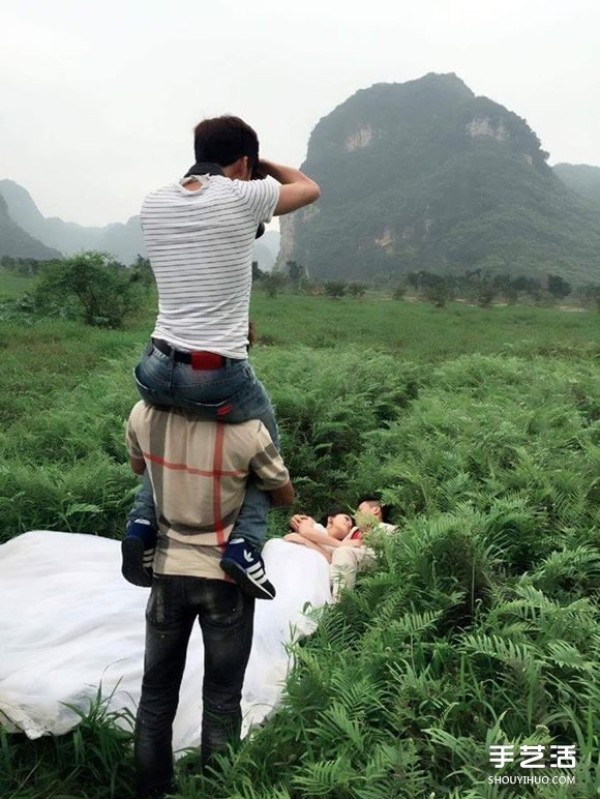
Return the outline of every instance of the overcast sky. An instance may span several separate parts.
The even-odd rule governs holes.
[[[169,0],[1,0],[0,11],[0,178],[11,178],[28,189],[43,214],[88,225],[122,221],[137,213],[145,193],[179,177],[193,161],[192,128],[201,118],[230,112],[243,117],[258,131],[263,156],[298,167],[304,160],[309,136],[316,123],[356,91],[378,82],[406,82],[430,72],[455,72],[475,93],[490,97],[526,119],[550,154],[550,162],[600,164],[600,4],[595,0],[381,0],[318,0]]]

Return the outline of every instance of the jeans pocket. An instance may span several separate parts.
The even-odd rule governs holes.
[[[152,587],[146,610],[146,621],[156,629],[166,629],[179,622],[182,599],[182,591],[179,579],[175,577],[163,577],[155,575],[153,579]]]
[[[152,405],[172,405],[173,403],[166,385],[164,388],[159,387],[155,388],[148,385],[144,381],[140,375],[140,364],[135,367],[133,375],[136,387],[142,399]]]
[[[185,391],[189,391],[192,398],[195,394],[202,401],[218,402],[236,394],[249,384],[253,375],[247,361],[242,361],[224,368],[212,371],[195,371],[189,365],[177,364],[174,377],[174,385]]]
[[[210,421],[235,422],[235,397],[217,402],[213,403],[195,401],[175,395],[171,403],[190,412],[193,416]]]
[[[208,588],[205,598],[203,622],[213,629],[219,628],[223,630],[234,628],[244,621],[248,613],[252,613],[254,605],[254,599],[243,593],[237,585],[218,580],[207,583]]]

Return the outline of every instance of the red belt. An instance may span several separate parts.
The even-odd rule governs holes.
[[[219,354],[207,351],[183,351],[175,349],[163,340],[153,338],[152,342],[155,348],[165,355],[171,357],[177,362],[190,364],[194,370],[212,370],[224,368],[230,359]]]

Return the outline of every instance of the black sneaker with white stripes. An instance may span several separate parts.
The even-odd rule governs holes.
[[[242,538],[237,538],[228,542],[227,546],[220,564],[222,570],[232,578],[246,594],[259,599],[273,599],[276,594],[275,589],[267,578],[263,560],[260,554],[254,549]]]

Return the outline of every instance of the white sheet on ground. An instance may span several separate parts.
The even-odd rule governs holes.
[[[143,666],[145,607],[150,590],[130,586],[120,575],[120,545],[117,541],[85,534],[33,531],[19,536],[0,546],[0,724],[12,730],[22,730],[32,739],[47,733],[63,734],[76,725],[80,718],[65,705],[72,705],[86,712],[100,685],[104,698],[112,694],[109,705],[112,710],[129,709],[134,713],[139,697]],[[270,579],[276,585],[277,595],[274,601],[257,601],[253,647],[243,690],[244,735],[251,724],[259,723],[278,703],[289,664],[288,646],[293,638],[312,632],[315,624],[302,613],[306,602],[318,609],[330,600],[328,563],[315,551],[277,539],[267,542],[263,554]],[[174,749],[198,745],[200,736],[203,645],[197,624],[190,645],[174,732]]]

